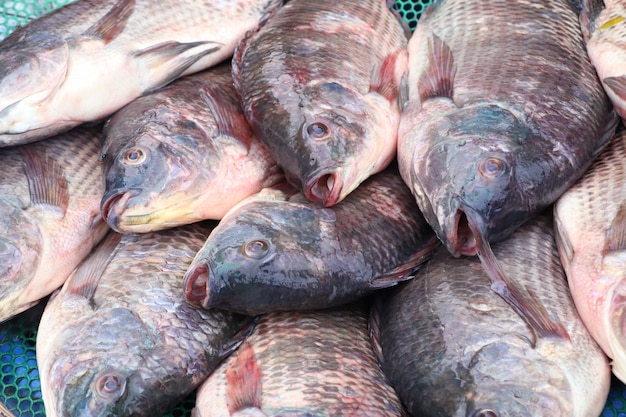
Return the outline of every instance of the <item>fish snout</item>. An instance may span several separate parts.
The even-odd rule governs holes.
[[[305,187],[304,191],[306,196],[310,201],[322,203],[325,207],[331,207],[338,203],[340,200],[342,185],[341,176],[336,172],[331,171],[312,176],[312,178],[305,182]]]
[[[102,200],[101,205],[101,215],[105,222],[116,232],[122,233],[119,228],[120,222],[120,216],[124,211],[128,202],[131,197],[131,194],[127,192],[116,192],[109,196],[105,196]]]
[[[201,306],[205,308],[210,308],[211,299],[209,289],[209,278],[210,270],[208,266],[205,262],[199,262],[190,266],[184,277],[184,282],[183,286],[185,299],[191,304]]]

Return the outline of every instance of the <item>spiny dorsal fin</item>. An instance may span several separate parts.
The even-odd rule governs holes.
[[[108,12],[88,29],[84,34],[86,36],[101,39],[107,44],[117,37],[124,29],[130,17],[134,11],[135,5],[135,0],[118,0]]]
[[[101,277],[106,267],[109,263],[122,236],[121,234],[111,231],[108,234],[77,268],[68,280],[64,288],[65,293],[81,296],[91,301]]]
[[[63,214],[66,213],[69,201],[68,183],[63,173],[63,170],[57,161],[47,155],[47,153],[36,146],[27,146],[20,148],[23,156],[24,171],[28,180],[30,197],[33,204],[47,204],[58,207],[62,210]]]
[[[428,61],[427,66],[420,78],[417,86],[421,103],[430,98],[443,97],[453,98],[454,88],[454,81],[456,69],[452,52],[448,45],[436,35],[434,33],[428,41]]]

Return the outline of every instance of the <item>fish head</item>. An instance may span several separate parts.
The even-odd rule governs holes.
[[[464,400],[461,406],[465,411],[455,414],[470,417],[505,417],[566,416],[573,415],[573,407],[572,388],[566,373],[553,358],[533,353],[528,354],[528,341],[520,337],[520,345],[497,341],[485,344],[473,354],[467,368],[469,382],[465,388]]]
[[[27,39],[12,38],[0,51],[0,144],[12,144],[11,137],[23,136],[55,130],[42,116],[41,104],[51,96],[59,87],[64,82],[67,71],[69,55],[69,48],[65,41],[44,32],[30,34]]]
[[[66,326],[55,340],[56,345],[45,358],[41,358],[42,393],[47,415],[61,417],[79,416],[106,417],[116,415],[158,415],[178,401],[181,392],[176,389],[186,385],[189,392],[193,381],[185,375],[187,371],[178,371],[180,375],[172,376],[172,369],[180,366],[185,359],[171,356],[171,349],[164,348],[165,342],[159,339],[150,328],[151,324],[143,322],[138,315],[124,308],[100,309],[94,314],[71,318],[73,326]]]
[[[320,224],[334,221],[333,213],[328,209],[312,208],[305,204],[284,202],[258,202],[253,205],[243,206],[233,214],[229,213],[212,232],[207,241],[192,262],[184,278],[185,297],[189,302],[201,305],[205,308],[221,308],[245,314],[256,314],[301,305],[311,296],[324,278],[328,260],[328,251],[324,249],[329,243],[327,236],[323,236],[323,228]]]
[[[410,174],[410,180],[414,195],[426,218],[451,253],[456,256],[476,254],[479,241],[495,241],[506,237],[526,219],[529,205],[524,189],[525,184],[520,184],[519,172],[526,168],[519,163],[525,157],[523,146],[531,132],[527,125],[509,110],[496,105],[486,104],[455,109],[433,121],[425,134],[431,138],[430,145],[417,148]]]
[[[291,105],[292,112],[288,124],[290,128],[282,145],[270,147],[275,159],[284,170],[287,178],[292,184],[302,190],[309,199],[328,207],[332,206],[341,201],[363,181],[371,175],[385,168],[395,158],[395,141],[388,140],[389,132],[396,132],[398,116],[393,116],[392,112],[379,109],[386,109],[383,103],[374,103],[356,90],[331,81],[319,80],[302,87],[299,103]]]
[[[114,129],[105,129],[105,144],[102,158],[105,170],[105,193],[101,201],[101,209],[103,218],[113,230],[123,233],[132,232],[145,232],[183,224],[194,213],[194,204],[205,191],[209,182],[214,179],[213,167],[219,164],[220,152],[213,147],[206,131],[196,122],[187,118],[178,117],[169,110],[155,109],[143,124],[133,120],[116,123]],[[201,141],[203,153],[199,151]]]
[[[0,216],[3,220],[0,227],[0,322],[5,320],[32,306],[33,302],[25,302],[21,300],[21,296],[30,283],[39,267],[41,254],[43,250],[43,238],[37,222],[30,217],[16,204],[8,200],[0,199]]]

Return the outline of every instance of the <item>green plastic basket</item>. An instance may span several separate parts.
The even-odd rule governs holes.
[[[35,344],[37,328],[44,304],[42,303],[36,307],[17,316],[11,320],[0,325],[0,401],[18,417],[44,417],[45,413],[41,394],[39,377],[35,354]],[[0,40],[5,38],[16,28],[57,8],[72,2],[72,0],[18,0],[14,1],[0,0]],[[626,387],[614,378],[611,391],[601,417],[626,417]],[[403,1],[397,0],[394,6],[413,30],[423,10],[432,0]],[[170,412],[166,417],[183,417],[190,416],[190,412],[195,402],[195,394],[192,394]]]

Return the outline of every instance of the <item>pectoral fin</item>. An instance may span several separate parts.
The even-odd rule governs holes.
[[[83,33],[83,36],[101,39],[107,44],[117,37],[124,29],[130,17],[134,11],[135,5],[135,0],[119,0],[108,12],[93,25]]]
[[[109,263],[122,236],[121,234],[111,231],[76,269],[66,283],[63,289],[64,293],[77,295],[85,298],[91,300],[106,267]]]
[[[223,96],[223,91],[216,89],[213,91],[206,92],[202,91],[201,95],[209,110],[213,116],[217,126],[218,134],[231,137],[240,141],[245,147],[247,152],[251,145],[252,131],[240,108],[233,105],[232,101]]]
[[[230,363],[229,367],[226,371],[226,377],[227,407],[231,415],[240,410],[248,408],[256,408],[260,410],[261,406],[262,382],[262,377],[260,368],[257,363],[254,349],[248,342],[244,342],[240,347]]]
[[[442,242],[435,236],[433,237],[407,260],[407,261],[373,280],[369,285],[369,289],[375,290],[390,287],[406,280],[412,279],[415,272],[433,253],[434,249]]]
[[[144,94],[154,91],[162,87],[181,76],[190,67],[202,58],[221,49],[221,44],[213,42],[198,42],[182,43],[173,41],[169,41],[152,46],[132,53],[133,58],[144,61],[147,67],[153,72],[157,74],[157,81],[154,87],[144,92]],[[183,53],[199,47],[199,52],[189,56],[183,57]]]
[[[453,98],[454,88],[454,80],[456,72],[456,68],[452,52],[448,45],[436,35],[434,33],[428,41],[428,62],[418,81],[418,89],[420,100],[423,102],[430,98],[443,97]]]
[[[63,215],[66,213],[69,201],[68,183],[58,162],[49,156],[37,146],[28,145],[21,148],[23,157],[24,171],[28,180],[30,197],[33,204],[38,205],[44,204],[58,207]]]

